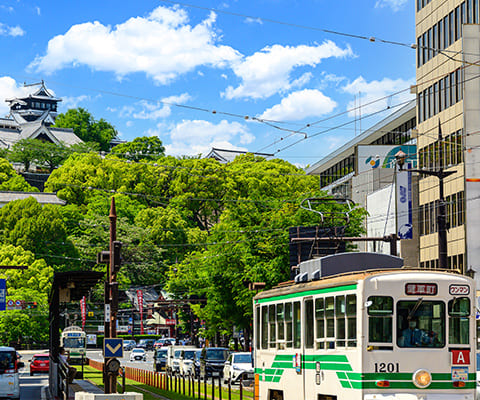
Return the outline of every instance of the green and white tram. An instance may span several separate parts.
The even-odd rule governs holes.
[[[305,262],[295,280],[258,294],[254,297],[254,332],[256,387],[256,399],[269,400],[474,400],[476,388],[476,364],[475,287],[472,278],[450,271],[403,268],[401,258],[386,255],[363,253],[344,253]]]

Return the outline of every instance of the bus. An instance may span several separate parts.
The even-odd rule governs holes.
[[[75,326],[71,326],[64,329],[61,335],[60,341],[60,345],[64,347],[66,352],[69,354],[69,364],[81,364],[83,359],[85,359],[86,355],[86,347],[87,345],[85,332],[79,327]]]
[[[474,400],[476,389],[476,293],[474,280],[452,270],[431,270],[403,267],[403,261],[395,256],[365,253],[342,253],[300,263],[300,273],[291,281],[257,294],[253,299],[254,325],[255,399],[264,400],[414,400],[423,399]]]

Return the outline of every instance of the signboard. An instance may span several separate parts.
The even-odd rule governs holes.
[[[111,319],[110,304],[105,304],[105,322],[110,322]]]
[[[462,349],[458,350],[451,350],[452,358],[452,365],[469,365],[470,363],[470,350],[466,349]]]
[[[113,358],[111,357],[122,358],[123,356],[123,339],[119,338],[105,338],[104,341],[103,354],[105,358]]]
[[[85,297],[84,295],[80,301],[81,316],[82,324],[82,330],[86,329],[85,328],[86,316],[86,302]]]
[[[95,346],[97,342],[97,335],[95,334],[87,334],[86,336],[87,342],[87,347],[88,345],[92,346]]]
[[[10,300],[7,301],[6,305],[6,309],[9,310],[13,310],[15,309],[15,305],[14,301],[10,299]]]
[[[396,211],[397,217],[397,234],[400,239],[413,239],[413,220],[412,185],[412,172],[404,171],[397,171],[396,180]],[[412,168],[409,163],[407,169]]]
[[[406,295],[429,295],[434,296],[436,295],[438,290],[437,285],[438,284],[432,283],[407,283],[405,286],[405,291]]]
[[[6,280],[4,279],[0,279],[0,311],[5,311],[6,309]]]
[[[142,290],[137,290],[137,295],[139,310],[140,316],[140,320],[141,334],[144,334],[143,319],[143,294]]]
[[[357,145],[357,174],[379,168],[394,168],[396,165],[396,160],[395,155],[400,151],[404,152],[407,156],[405,162],[406,164],[411,163],[412,168],[416,168],[416,160],[417,156],[416,151],[416,145]]]

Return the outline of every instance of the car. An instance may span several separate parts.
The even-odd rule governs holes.
[[[156,348],[154,352],[154,370],[157,372],[165,371],[166,369],[167,355],[167,348],[165,347],[163,348]]]
[[[223,377],[224,383],[229,383],[233,384],[238,382],[240,379],[245,380],[254,380],[254,371],[253,364],[252,353],[248,352],[238,352],[230,354],[227,360],[224,365],[223,372]]]
[[[152,350],[154,349],[154,345],[155,339],[141,339],[137,345],[136,347],[138,348],[142,348],[148,351],[148,350]]]
[[[201,349],[186,349],[182,351],[180,356],[179,369],[180,375],[186,377],[186,376],[191,377],[195,376],[195,370],[194,365],[196,352],[197,353],[201,352]]]
[[[123,349],[127,351],[129,351],[136,347],[136,342],[135,340],[131,340],[127,339],[123,341]]]
[[[49,371],[49,354],[47,353],[38,353],[40,354],[35,354],[33,355],[31,360],[30,361],[30,376],[32,376],[36,373],[48,373]]]
[[[230,353],[228,348],[218,347],[204,347],[201,354],[200,359],[200,378],[203,379],[206,377],[221,377],[223,373],[223,368],[226,361]]]
[[[20,397],[19,369],[24,367],[24,363],[17,360],[17,355],[16,350],[12,347],[8,347],[0,346],[0,398],[5,397],[19,399]]]
[[[138,348],[136,348],[133,349],[130,355],[130,361],[147,361],[147,355],[145,351],[145,349],[136,347]]]
[[[156,340],[154,343],[154,348],[167,347],[165,346],[175,345],[175,341],[176,342],[174,338],[163,338]]]

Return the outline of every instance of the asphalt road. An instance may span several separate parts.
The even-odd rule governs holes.
[[[147,362],[141,361],[130,362],[130,351],[124,351],[124,358],[118,358],[122,366],[127,366],[141,369],[146,370],[153,371],[153,351],[147,351]],[[103,362],[103,355],[101,350],[87,350],[87,357],[91,359]]]

